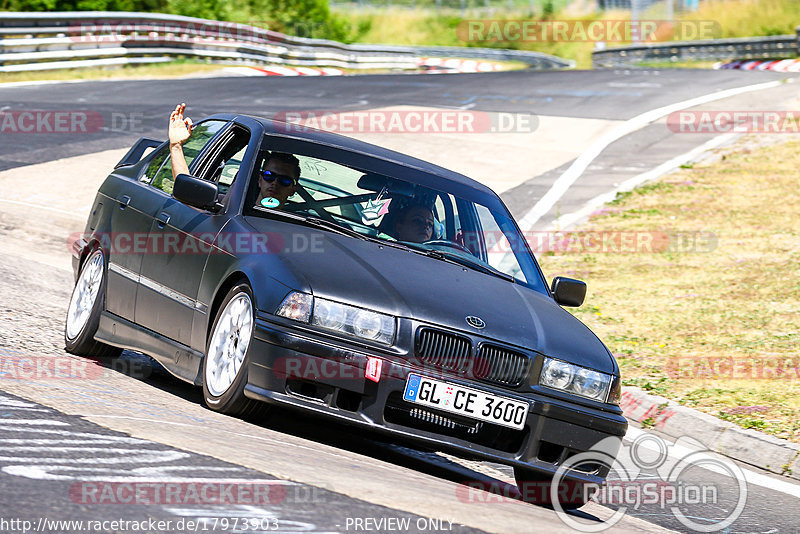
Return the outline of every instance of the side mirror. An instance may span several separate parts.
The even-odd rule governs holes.
[[[579,280],[563,277],[555,277],[552,282],[551,289],[555,301],[562,306],[578,307],[582,305],[586,294],[587,287],[585,282]]]
[[[173,188],[173,197],[183,203],[191,206],[216,212],[222,206],[217,202],[218,192],[218,187],[215,183],[186,174],[179,174],[176,178]]]

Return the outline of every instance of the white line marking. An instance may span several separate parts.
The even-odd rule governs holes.
[[[103,464],[153,463],[164,463],[188,458],[191,454],[179,451],[164,451],[144,449],[131,449],[127,450],[117,449],[91,449],[79,447],[70,448],[66,447],[57,447],[55,452],[63,451],[67,453],[67,449],[73,449],[79,452],[92,450],[108,452],[116,452],[124,456],[113,458],[101,458],[96,456],[88,458],[39,457],[21,456],[0,456],[0,461],[27,464]]]
[[[800,498],[800,486],[796,483],[790,482],[749,470],[739,465],[740,469],[744,473],[747,484],[754,484],[795,497]],[[676,453],[673,457],[680,459],[690,454],[694,450],[678,445],[672,445],[669,450]],[[632,440],[649,433],[637,428],[629,427],[625,439]],[[641,441],[640,445],[659,453],[659,450],[657,446],[646,441]],[[701,468],[713,471],[731,478],[729,473],[721,468],[711,469],[704,466]],[[711,451],[712,454],[718,454]]]
[[[6,425],[36,425],[69,426],[67,422],[52,420],[24,420],[6,419],[2,419],[0,422],[0,428]]]
[[[357,461],[357,459],[333,452],[329,450],[311,447],[267,437],[226,430],[218,430],[235,436],[269,442],[276,444],[310,451],[316,454],[324,454],[339,459],[343,459],[352,462]],[[130,416],[113,415],[103,414],[84,414],[80,416],[87,419],[96,418],[104,418],[125,419],[163,424],[196,428],[203,425],[176,422],[157,419],[152,419]],[[389,471],[392,471],[397,467],[393,465],[384,465],[380,463],[364,460],[362,461],[370,466]]]
[[[168,476],[162,473],[138,475],[132,474],[119,475],[120,469],[97,467],[80,467],[64,465],[43,466],[35,465],[15,465],[2,468],[2,472],[16,476],[39,480],[68,480],[89,482],[144,483],[188,483],[255,484],[286,486],[299,485],[295,482],[276,479],[265,479],[197,477]],[[193,471],[243,471],[243,468],[222,468],[210,466],[191,466]],[[55,474],[59,471],[66,471],[72,473],[84,472],[90,474],[82,475],[67,475]],[[165,466],[169,470],[173,469],[169,466]],[[134,474],[139,470],[133,469]]]
[[[648,171],[635,176],[623,182],[616,188],[591,199],[578,211],[558,217],[546,230],[553,230],[564,229],[589,216],[598,208],[609,202],[613,201],[618,193],[632,190],[643,183],[654,180],[699,156],[703,153],[723,145],[741,134],[730,133],[720,135],[697,147],[685,153],[675,157]]]
[[[596,141],[571,164],[569,168],[556,180],[548,191],[539,200],[530,211],[519,220],[519,226],[524,231],[531,230],[538,220],[548,212],[556,204],[572,185],[586,170],[595,158],[599,156],[602,151],[615,141],[673,112],[729,97],[741,94],[780,86],[784,82],[778,81],[759,84],[730,89],[690,99],[648,111],[626,121]]]
[[[12,398],[0,395],[0,406],[5,407],[36,407],[37,405],[29,402],[12,399]]]

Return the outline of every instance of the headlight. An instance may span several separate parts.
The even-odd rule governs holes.
[[[391,344],[394,338],[395,330],[395,321],[393,317],[372,311],[351,306],[321,298],[315,298],[313,311],[311,319],[311,324],[361,338],[375,341],[386,344]]]
[[[313,311],[314,323],[325,328],[336,330],[340,330],[344,327],[346,319],[346,311],[343,307],[332,302],[321,299],[316,299]]]
[[[353,329],[357,336],[369,339],[377,339],[380,337],[383,326],[382,317],[375,313],[364,310],[360,310],[355,313],[353,321]]]
[[[291,292],[283,301],[276,312],[276,315],[354,336],[386,344],[392,344],[395,334],[395,317],[368,310],[320,298],[315,298],[308,294],[297,292]]]
[[[545,358],[539,381],[540,385],[564,391],[602,402],[611,402],[609,391],[613,377],[609,375],[550,358]]]

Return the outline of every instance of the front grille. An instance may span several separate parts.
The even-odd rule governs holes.
[[[527,375],[529,359],[527,355],[499,345],[484,343],[480,346],[478,357],[473,359],[472,342],[468,337],[428,328],[420,328],[417,342],[416,355],[421,364],[453,372],[460,375],[503,386],[515,387],[521,383]]]
[[[469,338],[435,330],[424,328],[420,330],[417,347],[417,356],[424,363],[435,367],[460,373],[465,373],[469,369],[471,357],[471,342]]]
[[[525,355],[502,347],[484,343],[480,348],[479,355],[473,366],[473,373],[476,378],[508,386],[518,386],[526,376],[529,358]]]

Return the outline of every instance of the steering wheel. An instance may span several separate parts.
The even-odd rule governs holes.
[[[452,241],[446,240],[439,239],[426,241],[423,244],[427,245],[444,246],[456,249],[470,254],[471,255],[473,254],[470,250],[463,245]]]

